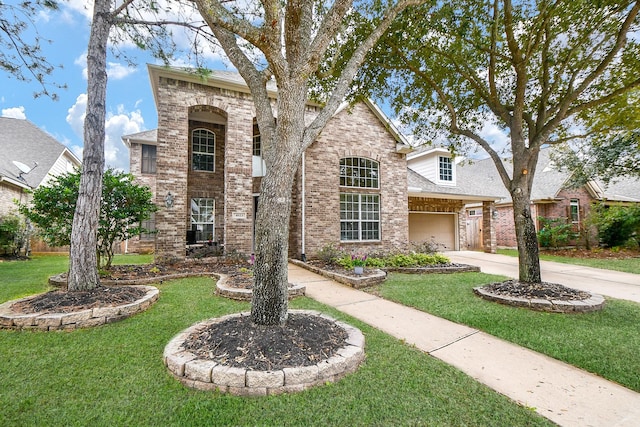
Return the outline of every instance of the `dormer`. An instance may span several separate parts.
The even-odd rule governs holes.
[[[445,185],[456,186],[456,163],[452,157],[451,153],[447,149],[441,148],[432,148],[427,150],[418,150],[407,155],[407,159],[408,167],[438,185]]]

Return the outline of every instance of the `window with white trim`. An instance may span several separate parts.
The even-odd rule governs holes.
[[[580,205],[579,203],[579,199],[571,199],[570,202],[570,214],[571,222],[574,223],[579,223],[580,219],[579,210]]]
[[[195,237],[196,241],[204,241],[213,240],[215,223],[215,202],[213,198],[193,198],[191,201],[190,216],[191,230],[196,232]]]
[[[192,169],[196,171],[206,171],[213,172],[215,169],[215,134],[211,131],[207,129],[196,129],[192,131]]]
[[[364,194],[342,193],[340,197],[340,241],[375,241],[380,240],[380,196],[377,194]]]
[[[340,186],[349,187],[379,189],[379,162],[370,159],[359,157],[347,157],[340,160]]]
[[[446,181],[453,182],[453,170],[452,159],[449,157],[439,156],[439,181]]]

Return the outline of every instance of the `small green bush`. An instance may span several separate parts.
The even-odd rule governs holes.
[[[26,242],[25,228],[22,220],[17,215],[9,214],[4,216],[0,217],[0,251],[5,255],[18,255],[20,251]]]
[[[598,230],[599,239],[602,245],[606,247],[614,247],[627,245],[631,243],[637,244],[640,237],[640,206],[636,205],[626,206],[606,206],[600,205],[594,208],[592,215],[593,220]]]
[[[538,238],[540,246],[547,248],[556,248],[567,245],[573,239],[577,238],[577,233],[573,231],[573,225],[565,218],[550,218],[538,217],[541,224],[541,228],[538,233]]]

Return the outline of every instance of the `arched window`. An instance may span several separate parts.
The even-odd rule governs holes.
[[[213,172],[215,169],[215,134],[211,131],[207,129],[196,129],[192,131],[192,169],[196,171],[208,171]]]
[[[370,159],[358,157],[348,157],[340,159],[340,186],[360,188],[366,188],[379,189],[379,162]]]

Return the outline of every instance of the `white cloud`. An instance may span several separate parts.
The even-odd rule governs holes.
[[[2,117],[13,118],[18,119],[22,119],[22,120],[26,119],[25,108],[24,106],[21,106],[17,107],[10,108],[4,109],[2,109]]]
[[[86,113],[87,95],[83,93],[78,96],[74,105],[69,108],[67,117],[66,118],[67,123],[70,125],[76,135],[82,140],[83,136],[83,131],[84,121]]]
[[[115,113],[109,112],[106,117],[105,128],[105,161],[107,166],[126,171],[129,171],[129,155],[127,150],[123,144],[121,138],[124,135],[136,133],[145,130],[143,117],[140,110],[128,111],[124,105],[118,105]],[[86,94],[82,94],[77,97],[76,103],[68,110],[67,121],[77,135],[82,139],[84,122],[86,111],[87,98]],[[82,153],[80,147],[70,147],[75,154],[81,157]]]
[[[132,74],[137,72],[136,68],[127,66],[120,63],[114,62],[107,62],[107,75],[110,80],[120,80],[125,78]],[[88,76],[87,61],[87,52],[85,51],[79,56],[74,60],[74,64],[82,68],[82,73],[83,79],[87,80]]]
[[[130,75],[135,73],[137,71],[134,67],[129,67],[119,63],[109,62],[107,68],[108,79],[117,80],[123,79]]]

